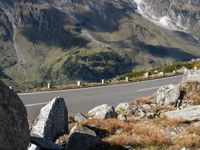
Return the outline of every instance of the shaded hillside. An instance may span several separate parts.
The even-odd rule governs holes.
[[[193,34],[177,30],[170,31],[160,26],[156,25],[138,13],[138,5],[133,1],[124,1],[126,0],[113,1],[103,0],[105,1],[87,0],[70,1],[40,0],[36,1],[26,0],[22,1],[6,0],[0,1],[0,47],[1,51],[0,60],[1,69],[18,84],[30,86],[39,86],[50,81],[57,84],[70,82],[74,80],[96,81],[103,78],[107,79],[133,70],[139,70],[157,65],[162,65],[180,60],[187,60],[200,56],[199,48],[200,44],[196,37],[199,35],[199,31],[195,29],[195,39]]]

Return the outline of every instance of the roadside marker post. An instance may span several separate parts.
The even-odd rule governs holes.
[[[50,89],[51,87],[51,83],[48,83],[47,88]]]
[[[102,80],[102,85],[106,84],[105,83],[105,80],[103,78]]]
[[[125,81],[128,82],[129,80],[128,76],[127,78],[126,76]]]
[[[77,81],[77,86],[81,86],[81,81]]]

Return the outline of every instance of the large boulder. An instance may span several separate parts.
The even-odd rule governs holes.
[[[111,149],[109,144],[108,144],[103,141],[98,137],[92,135],[86,134],[75,132],[72,134],[71,134],[68,140],[68,142],[65,148],[65,150],[107,150]]]
[[[200,83],[200,70],[188,70],[188,71],[184,73],[182,80],[183,84],[184,83],[192,81],[196,81]]]
[[[185,121],[189,122],[196,121],[200,121],[200,105],[196,106],[189,106],[185,108],[180,110],[170,111],[165,113],[165,116],[168,118],[183,119]]]
[[[170,105],[168,104],[172,105],[177,104],[178,100],[180,96],[180,89],[178,85],[169,85],[162,87],[158,89],[157,94],[157,98],[156,103],[157,103],[161,105]]]
[[[106,104],[102,104],[104,105],[98,106],[94,108],[88,112],[88,116],[92,118],[102,119],[115,118],[117,117],[117,112],[116,114],[115,110],[113,106],[109,106]]]
[[[39,115],[33,124],[31,131],[31,135],[34,136],[41,137],[51,141],[53,141],[61,134],[67,131],[68,125],[67,117],[68,113],[65,103],[64,99],[59,97],[56,97],[44,107],[41,110]]]
[[[109,149],[109,145],[101,140],[96,134],[93,130],[85,126],[77,125],[71,129],[70,133],[65,150],[100,150]]]
[[[25,106],[15,92],[11,90],[1,81],[0,82],[0,149],[3,150],[13,150],[17,149],[22,150],[26,150],[28,146],[29,142],[30,135],[29,134],[29,129],[27,117],[27,112]]]

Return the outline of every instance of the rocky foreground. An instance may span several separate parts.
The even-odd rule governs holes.
[[[67,107],[63,98],[59,97],[55,98],[42,108],[39,115],[36,120],[28,125],[27,117],[25,108],[23,104],[16,94],[8,88],[1,82],[0,85],[0,119],[2,120],[0,124],[0,149],[9,150],[17,149],[22,150],[79,150],[118,150],[125,149],[129,150],[136,149],[196,149],[200,148],[200,71],[190,71],[184,75],[183,81],[178,85],[168,85],[160,88],[157,93],[151,96],[134,100],[129,103],[121,103],[115,107],[105,104],[95,107],[86,114],[79,113],[75,114],[68,114]]]

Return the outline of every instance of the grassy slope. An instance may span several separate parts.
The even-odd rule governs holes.
[[[144,19],[132,11],[125,11],[124,8],[125,4],[113,1],[111,2],[107,2],[105,8],[102,13],[106,16],[106,19],[101,16],[98,12],[93,12],[79,4],[76,9],[72,11],[72,15],[85,24],[81,28],[80,26],[71,21],[74,20],[68,15],[57,10],[47,7],[40,7],[39,12],[41,17],[39,22],[35,16],[33,18],[36,5],[28,4],[22,7],[29,7],[32,9],[23,9],[23,15],[22,19],[25,25],[20,25],[18,29],[17,40],[26,61],[25,68],[25,74],[15,65],[5,69],[6,74],[12,77],[17,84],[19,84],[33,87],[36,86],[41,86],[46,82],[50,81],[56,84],[64,83],[68,83],[72,80],[80,79],[89,81],[90,78],[94,81],[103,78],[111,78],[117,75],[134,70],[140,70],[170,63],[180,60],[190,59],[192,57],[199,56],[200,54],[197,43],[192,38],[185,35],[179,35],[180,33],[169,32]],[[87,34],[81,34],[79,28],[86,29]],[[46,28],[41,27],[46,26]]]

